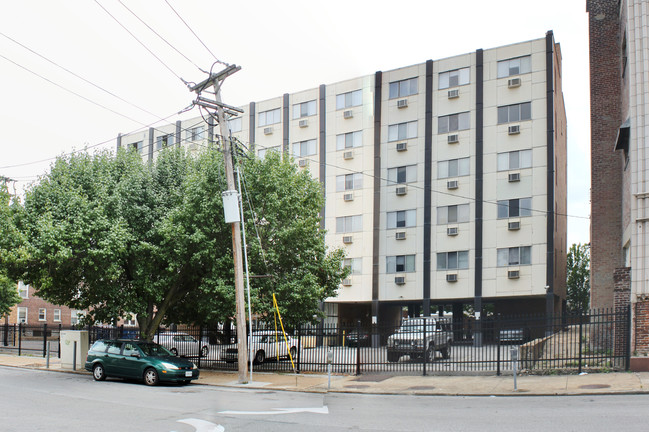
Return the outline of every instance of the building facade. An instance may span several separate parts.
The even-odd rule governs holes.
[[[590,48],[591,128],[591,306],[597,308],[625,307],[630,304],[632,316],[632,351],[649,355],[649,235],[646,231],[649,227],[649,178],[648,174],[649,152],[646,141],[649,123],[649,36],[646,31],[649,21],[649,5],[644,0],[588,0]]]
[[[341,322],[394,323],[404,315],[417,316],[445,309],[460,318],[467,309],[480,313],[488,306],[494,313],[560,312],[565,304],[566,254],[566,122],[561,83],[561,50],[550,31],[544,38],[460,55],[369,75],[249,104],[240,117],[228,120],[231,133],[260,157],[271,150],[291,154],[297,164],[321,182],[326,198],[322,219],[328,245],[345,248],[351,275],[340,286],[337,297],[326,300],[324,307],[329,319]],[[214,125],[197,118],[117,138],[117,146],[137,149],[145,159],[153,159],[157,150],[170,145],[185,145],[194,150],[214,137]]]
[[[66,306],[56,305],[52,304],[37,296],[33,287],[22,282],[18,282],[17,287],[21,302],[14,306],[4,320],[8,324],[23,324],[29,326],[37,326],[45,324],[49,326],[61,326],[65,328],[78,324],[80,319],[85,315],[85,311],[73,309]]]

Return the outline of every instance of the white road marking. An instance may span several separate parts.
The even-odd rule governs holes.
[[[226,432],[223,426],[199,419],[190,418],[188,419],[178,420],[178,422],[187,424],[195,428],[197,432]]]
[[[320,414],[329,414],[328,407],[324,406],[320,408],[275,408],[271,411],[222,411],[218,414],[235,415],[266,415],[289,414],[307,412],[315,413]]]

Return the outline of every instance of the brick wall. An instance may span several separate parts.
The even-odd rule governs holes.
[[[11,310],[7,320],[8,324],[18,324],[18,308],[27,308],[27,325],[32,326],[45,324],[58,326],[60,324],[65,327],[71,326],[71,315],[72,309],[66,306],[56,305],[52,304],[37,296],[33,287],[29,286],[27,298],[23,300],[14,307]],[[46,320],[39,320],[39,309],[45,309],[46,313]],[[60,321],[54,321],[54,310],[60,310]]]
[[[614,274],[615,285],[614,289],[615,312],[623,312],[628,309],[630,303],[631,289],[631,267],[616,268]],[[627,351],[626,343],[629,331],[626,319],[624,322],[616,322],[614,328],[614,348],[616,357],[626,355]]]
[[[636,355],[642,355],[646,356],[649,355],[649,296],[643,296],[637,300],[634,306],[634,336],[632,339],[632,352]]]

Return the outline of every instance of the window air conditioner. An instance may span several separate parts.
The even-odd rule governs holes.
[[[345,193],[343,196],[344,201],[353,201],[354,199],[353,193]]]
[[[273,133],[273,128],[271,127],[265,127],[263,131],[265,135],[268,135]]]
[[[519,230],[520,228],[520,221],[515,221],[511,222],[508,222],[508,230]]]
[[[457,180],[449,180],[451,181],[447,181],[447,189],[457,189],[459,185]]]
[[[407,187],[405,186],[398,186],[400,187],[396,187],[395,192],[396,190],[396,195],[402,196],[407,194]]]
[[[351,151],[345,151],[343,154],[343,159],[348,160],[353,159],[353,152]]]
[[[351,278],[347,278],[342,280],[342,285],[345,286],[351,286],[352,284]]]
[[[514,125],[508,127],[508,134],[510,135],[519,134],[520,132],[520,125]]]
[[[459,96],[459,89],[451,89],[453,90],[448,90],[448,98],[451,99],[458,98]]]
[[[406,239],[406,232],[404,231],[399,231],[395,233],[395,239],[398,240],[402,240]]]
[[[351,110],[345,110],[343,113],[343,115],[344,119],[348,119],[353,118],[353,111]]]
[[[406,99],[402,99],[397,101],[397,106],[399,109],[404,108],[408,106],[408,100]]]
[[[450,236],[454,236],[458,235],[458,228],[456,227],[448,227],[447,230],[447,235]]]
[[[457,134],[451,134],[450,136],[449,134],[447,139],[449,144],[456,143],[460,142],[459,141],[459,135]]]
[[[299,167],[306,167],[308,163],[309,162],[305,159],[300,159],[298,163]]]
[[[396,276],[395,279],[395,284],[400,285],[404,285],[405,283],[405,277],[401,276]]]
[[[344,244],[350,244],[354,241],[353,240],[352,236],[343,236],[343,238],[342,239]]]
[[[507,272],[507,275],[509,279],[518,279],[520,276],[519,270],[511,270]]]
[[[449,282],[457,282],[458,278],[457,277],[458,275],[454,273],[452,274],[447,274],[446,277],[446,281]]]
[[[511,88],[515,88],[521,86],[521,78],[512,78],[508,80],[508,87]]]
[[[520,173],[510,173],[508,176],[508,181],[511,182],[519,182],[520,180]]]
[[[304,119],[303,120],[299,120],[299,126],[300,128],[304,128],[308,126],[308,120]]]
[[[406,151],[407,149],[407,143],[405,142],[401,142],[396,144],[396,150],[400,152],[402,151]]]

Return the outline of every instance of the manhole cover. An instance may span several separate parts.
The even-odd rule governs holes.
[[[587,385],[583,385],[578,388],[582,389],[599,389],[610,388],[610,385],[600,384],[591,384]]]
[[[432,390],[436,387],[430,386],[413,386],[408,388],[410,390]]]
[[[369,388],[369,386],[367,385],[346,385],[345,388],[349,388],[362,389]]]
[[[391,377],[388,375],[360,375],[353,381],[366,382],[381,382]]]

